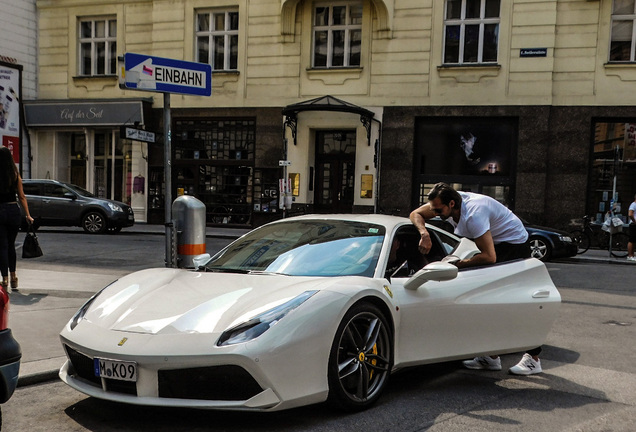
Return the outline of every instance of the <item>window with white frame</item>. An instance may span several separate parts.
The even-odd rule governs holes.
[[[468,64],[493,63],[497,62],[500,15],[500,0],[446,0],[444,26],[444,49],[443,60],[444,64]]]
[[[636,4],[635,0],[613,0],[613,7],[611,25],[611,36],[609,62],[632,62],[636,61],[635,55],[636,37]]]
[[[80,19],[79,24],[79,75],[86,76],[113,75],[117,75],[117,19],[109,17],[103,18]]]
[[[314,8],[313,27],[313,56],[312,67],[321,68],[360,67],[361,40],[362,36],[362,17],[363,7],[361,2],[334,2],[317,4]]]
[[[217,10],[213,11],[201,11],[196,14],[196,62],[209,63],[214,71],[238,70],[238,44],[239,14],[237,10],[220,11]]]

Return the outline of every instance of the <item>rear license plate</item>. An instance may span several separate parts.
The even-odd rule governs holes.
[[[118,380],[137,382],[137,362],[112,360],[106,359],[94,358],[94,368],[95,376]]]

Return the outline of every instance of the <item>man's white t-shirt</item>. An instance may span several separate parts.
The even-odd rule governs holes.
[[[494,244],[504,243],[521,244],[526,242],[528,238],[528,234],[520,219],[505,206],[489,196],[467,192],[458,192],[462,198],[461,213],[459,222],[455,223],[453,219],[449,217],[448,221],[455,227],[454,231],[456,235],[472,239],[476,239],[490,230]]]
[[[630,211],[634,211],[635,216],[636,214],[636,201],[631,203],[628,210]],[[631,218],[629,223],[632,224]]]

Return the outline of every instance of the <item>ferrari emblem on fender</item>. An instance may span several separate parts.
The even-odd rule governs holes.
[[[118,343],[118,346],[123,346],[126,342],[129,339],[125,337]]]
[[[389,287],[390,286],[384,285],[383,287],[390,297],[393,298],[393,294]]]

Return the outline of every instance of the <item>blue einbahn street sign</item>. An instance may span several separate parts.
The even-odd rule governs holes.
[[[124,74],[123,79],[125,88],[146,91],[192,95],[211,96],[211,68],[209,64],[177,60],[131,53],[125,53],[124,58]]]

